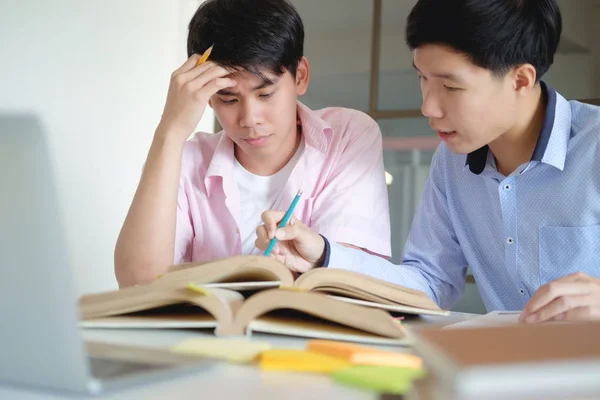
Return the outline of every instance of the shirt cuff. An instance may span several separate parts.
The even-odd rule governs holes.
[[[325,236],[321,235],[320,235],[323,239],[325,244],[324,255],[323,263],[317,267],[328,267],[330,260],[331,252],[331,248],[330,244],[328,240]]]

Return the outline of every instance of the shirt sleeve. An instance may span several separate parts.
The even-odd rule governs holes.
[[[369,118],[362,129],[352,128],[350,122],[348,126],[355,132],[345,144],[323,190],[315,200],[311,222],[312,229],[334,242],[351,244],[383,257],[391,257],[391,236],[388,197],[383,160],[382,138],[380,130],[376,122]]]
[[[459,300],[464,288],[467,264],[454,231],[445,194],[443,165],[439,161],[439,148],[432,162],[430,175],[425,186],[421,202],[412,224],[401,265],[396,265],[379,257],[374,256],[330,242],[329,267],[351,270],[393,283],[425,292],[442,308],[449,309]]]

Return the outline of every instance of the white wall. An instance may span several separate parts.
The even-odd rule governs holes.
[[[48,133],[66,229],[68,248],[79,293],[100,291],[116,287],[113,269],[113,250],[116,239],[134,193],[154,130],[161,115],[170,75],[186,58],[185,45],[187,22],[201,0],[106,0],[99,2],[68,0],[47,1],[21,0],[3,5],[0,15],[0,110],[33,111],[39,116]],[[209,111],[201,124],[203,130],[212,131],[214,117]]]

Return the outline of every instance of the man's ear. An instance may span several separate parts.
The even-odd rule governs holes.
[[[514,90],[520,94],[523,94],[531,90],[536,84],[537,72],[534,66],[530,64],[523,64],[514,68],[512,73],[514,81]]]
[[[298,65],[296,72],[296,83],[297,93],[299,96],[305,94],[307,90],[310,78],[310,71],[308,62],[307,58],[303,56]]]

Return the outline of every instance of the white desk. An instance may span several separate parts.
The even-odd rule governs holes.
[[[274,399],[297,400],[318,399],[371,400],[379,397],[373,393],[346,387],[335,383],[327,376],[304,374],[260,371],[256,365],[242,366],[219,362],[205,370],[178,378],[108,394],[99,398],[109,400],[157,400],[206,399],[212,400],[229,399]],[[142,346],[167,347],[187,338],[209,335],[203,332],[154,330],[111,330],[87,329],[82,331],[85,339],[120,344],[133,344]],[[73,399],[74,397],[62,396],[48,393],[0,387],[0,400],[10,400]],[[304,348],[307,339],[267,335],[253,335],[253,339],[271,342],[273,347]],[[474,314],[453,313],[447,317],[427,317],[418,322],[446,324],[463,321],[474,316]],[[398,347],[398,351],[410,351],[410,349]]]

